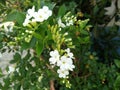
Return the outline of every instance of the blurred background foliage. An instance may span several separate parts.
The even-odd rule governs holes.
[[[89,20],[83,29],[85,29],[87,32],[78,31],[80,27],[73,32],[72,33],[73,28],[70,29],[71,35],[72,38],[73,36],[73,45],[75,42],[76,46],[75,44],[76,49],[74,50],[73,51],[76,57],[75,64],[77,68],[72,72],[69,81],[70,79],[71,85],[72,83],[71,89],[67,88],[57,81],[59,81],[60,80],[55,80],[55,86],[56,90],[119,90],[120,88],[120,25],[112,24],[114,25],[107,25],[113,20],[111,19],[116,18],[114,22],[119,21],[120,17],[119,15],[120,11],[117,5],[117,4],[119,0],[116,0],[116,10],[115,14],[111,17],[107,15],[105,15],[105,7],[109,7],[111,4],[111,0],[0,0],[0,21],[1,23],[7,21],[14,21],[16,25],[21,27],[25,17],[25,13],[27,9],[32,7],[34,5],[39,9],[40,7],[44,5],[48,5],[51,9],[53,9],[54,16],[58,16],[59,18],[58,11],[62,12],[64,13],[60,13],[61,16],[65,14],[65,12],[71,11],[72,14],[77,16],[78,21],[79,20],[83,20],[89,19]],[[12,90],[13,87],[14,89],[15,90],[20,90],[21,86],[22,86],[24,90],[30,89],[31,90],[49,90],[49,82],[48,82],[52,77],[53,79],[52,74],[49,73],[49,70],[45,70],[46,66],[44,68],[42,67],[36,67],[41,65],[46,62],[39,62],[39,58],[35,56],[31,58],[30,59],[31,55],[28,50],[27,55],[23,58],[21,58],[21,54],[17,53],[15,54],[14,58],[15,59],[10,62],[13,63],[17,63],[17,64],[20,68],[20,75],[15,71],[13,75],[13,77],[9,76],[4,79],[4,85],[0,84],[0,88],[3,90]],[[2,33],[0,33],[0,49],[4,51],[2,43],[3,41],[6,42],[6,46],[9,41],[13,40],[14,36],[19,32],[17,30],[21,30],[21,28],[16,28],[16,30],[13,34],[10,33],[11,37]],[[34,68],[32,67],[30,63],[34,59],[36,59],[36,64],[39,64]],[[46,47],[44,51],[42,54],[44,55],[49,52],[47,48]],[[92,26],[93,27],[88,30],[86,27],[88,24]],[[43,70],[45,74],[40,76],[40,75]],[[37,79],[39,75],[41,79],[40,78],[39,83]],[[34,42],[31,42],[30,46],[31,48]],[[14,84],[12,88],[11,87],[13,81],[15,83]],[[16,46],[20,44],[18,41],[18,44],[15,44]],[[26,66],[29,70],[25,70]],[[29,45],[27,44],[23,45],[25,49],[25,45]],[[47,58],[49,57],[45,56],[47,60]],[[16,48],[13,49],[17,50]],[[74,25],[77,26],[77,24]]]

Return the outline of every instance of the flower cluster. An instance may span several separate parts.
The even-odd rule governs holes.
[[[10,21],[9,22],[5,22],[1,24],[0,23],[0,28],[4,27],[4,31],[7,32],[13,32],[14,22]]]
[[[58,73],[60,78],[65,78],[69,75],[69,71],[74,71],[72,70],[76,67],[73,65],[73,63],[72,59],[74,59],[73,54],[74,53],[71,53],[69,48],[65,50],[65,54],[61,56],[60,55],[58,51],[56,50],[50,52],[50,56],[51,56],[49,59],[50,64],[56,66],[60,67],[59,68],[57,71],[57,73]]]
[[[52,11],[50,10],[49,9],[47,6],[43,6],[43,8],[39,9],[37,13],[35,10],[35,8],[33,5],[32,9],[28,9],[26,16],[26,18],[23,24],[23,26],[27,26],[29,23],[36,22],[43,22],[43,21],[48,19],[52,14]]]
[[[74,25],[74,22],[77,20],[75,16],[71,15],[73,16],[69,16],[70,13],[69,12],[63,17],[63,21],[64,21],[63,23],[61,18],[58,19],[58,23],[59,27],[65,28],[63,27]]]

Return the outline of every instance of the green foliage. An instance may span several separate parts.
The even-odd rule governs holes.
[[[115,80],[114,86],[115,90],[119,90],[120,86],[120,72],[119,72],[116,78],[116,82]],[[114,59],[116,60],[114,61],[116,66],[117,66],[119,70],[120,68],[120,61],[118,59]]]
[[[119,25],[114,24],[109,26],[109,22],[111,22],[113,18],[116,18],[120,10],[114,10],[116,11],[112,18],[108,15],[105,15],[104,7],[110,6],[111,0],[80,0],[20,0],[0,0],[0,23],[0,53],[4,53],[7,49],[9,53],[10,52],[14,52],[13,60],[9,61],[14,67],[14,71],[10,70],[9,65],[6,69],[6,76],[0,68],[0,76],[1,80],[5,83],[0,83],[0,89],[3,90],[53,90],[49,88],[54,88],[57,90],[120,90],[120,49],[119,51],[120,45],[120,29]],[[50,57],[52,56],[50,53],[55,50],[59,51],[60,56],[59,57],[63,56],[67,56],[68,52],[72,56],[73,53],[72,61],[73,60],[72,64],[75,65],[75,69],[70,71],[68,77],[64,78],[60,78],[58,72],[59,67],[55,65],[50,65]],[[51,9],[48,11],[52,11],[52,15],[48,14],[43,16],[37,16],[39,9],[44,6],[49,6],[44,10]],[[30,21],[27,25],[23,25],[28,13],[35,14],[38,20],[29,17]],[[10,32],[11,27],[11,23],[7,23],[9,21],[15,24]],[[32,13],[32,7],[35,6],[35,11]],[[71,50],[66,53],[65,49],[68,48]],[[40,19],[44,17],[46,18],[43,21]],[[43,14],[49,13],[45,11]],[[47,18],[45,17],[50,16]]]
[[[40,56],[43,50],[44,46],[44,42],[40,41],[39,40],[36,44],[36,52],[38,56]]]
[[[65,15],[66,11],[66,6],[64,4],[59,8],[58,15],[60,17],[62,16]]]
[[[13,21],[20,25],[22,25],[24,21],[25,17],[25,15],[21,12],[19,12],[15,10],[14,12],[14,10],[10,12],[6,17],[5,21]]]

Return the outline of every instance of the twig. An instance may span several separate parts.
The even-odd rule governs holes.
[[[54,83],[54,81],[52,80],[50,80],[50,90],[55,90]]]
[[[50,65],[46,64],[46,65],[48,68],[49,69],[53,72],[56,73]]]

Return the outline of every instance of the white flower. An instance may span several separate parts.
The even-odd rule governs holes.
[[[23,26],[27,26],[30,22],[30,21],[27,17],[23,23]]]
[[[3,29],[7,32],[12,32],[13,30],[14,22],[10,21],[9,22],[5,22],[1,24],[0,23],[0,28],[3,27],[5,28]]]
[[[73,24],[73,20],[68,20],[70,21],[66,22],[66,26],[74,25]]]
[[[73,55],[73,53],[71,53],[69,48],[68,47],[65,51],[67,52],[67,54],[70,58],[74,58]]]
[[[43,22],[45,20],[44,15],[44,13],[42,9],[39,9],[37,13],[36,11],[34,15],[34,19],[32,19],[32,21],[41,22]]]
[[[69,73],[68,70],[66,70],[58,69],[57,72],[58,73],[60,78],[66,78]]]
[[[58,20],[58,23],[59,27],[63,27],[62,28],[66,27],[64,23],[63,24],[60,17]]]
[[[53,66],[57,66],[60,68],[57,70],[57,74],[58,73],[60,78],[67,78],[67,75],[69,75],[69,71],[73,71],[73,70],[75,67],[73,64],[72,58],[73,60],[73,53],[71,53],[69,48],[68,47],[65,51],[68,53],[66,54],[65,54],[61,56],[60,56],[58,51],[56,50],[50,52],[50,56],[51,56],[49,59],[50,64],[52,64]]]
[[[33,16],[34,18],[35,12],[35,6],[33,6],[32,9],[28,9],[27,12],[26,17],[23,23],[23,26],[26,26],[32,21],[30,20]]]
[[[15,68],[11,66],[8,67],[9,69],[8,73],[11,73],[15,71]]]
[[[23,26],[27,26],[29,23],[36,22],[43,22],[43,21],[48,19],[52,14],[52,11],[50,10],[49,9],[47,6],[43,6],[43,8],[38,10],[39,11],[35,12],[35,8],[33,5],[32,9],[28,9],[26,16],[26,18],[23,23]]]
[[[57,66],[60,66],[60,69],[65,70],[69,70],[73,71],[74,66],[73,63],[72,59],[71,58],[67,58],[67,56],[62,56],[60,60],[58,61]]]
[[[50,10],[49,9],[47,6],[43,6],[42,10],[43,10],[44,15],[44,19],[47,20],[49,16],[50,17],[52,15],[52,11]]]
[[[32,9],[28,9],[27,14],[27,18],[30,18],[34,16],[35,8],[35,6],[33,6]]]
[[[50,52],[50,56],[51,56],[49,60],[50,64],[56,64],[59,60],[59,56],[60,58],[59,52],[56,50]]]
[[[38,12],[35,12],[34,15],[34,19],[31,21],[43,22],[43,21],[48,19],[52,14],[52,11],[50,10],[49,9],[47,6],[43,6],[43,8],[38,10]]]

